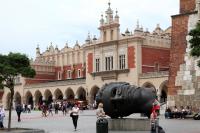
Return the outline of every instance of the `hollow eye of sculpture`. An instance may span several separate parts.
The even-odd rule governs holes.
[[[113,98],[116,94],[117,90],[116,88],[112,90],[111,95]]]
[[[117,90],[117,95],[121,95],[122,94],[122,90],[120,89]]]

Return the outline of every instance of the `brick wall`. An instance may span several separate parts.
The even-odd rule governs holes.
[[[132,47],[128,47],[128,68],[135,68],[135,50],[134,46],[130,46]]]
[[[180,0],[180,14],[182,14],[194,11],[196,4],[196,0]]]
[[[177,94],[176,90],[181,88],[180,87],[176,87],[175,84],[175,79],[177,75],[177,71],[179,71],[180,65],[184,63],[184,55],[186,51],[187,41],[186,42],[186,37],[188,29],[188,22],[189,16],[187,15],[178,15],[180,16],[176,16],[172,17],[172,38],[171,45],[170,62],[169,80],[168,89],[169,95],[175,95]]]
[[[49,81],[51,80],[41,79],[25,79],[25,83],[26,85],[31,84],[44,83]]]
[[[170,49],[162,49],[150,47],[147,47],[143,46],[142,49],[142,73],[150,72],[154,72],[155,70],[155,64],[157,63],[159,67],[158,67],[160,71],[167,71],[169,68],[169,63],[170,57],[169,59],[170,53]]]
[[[68,66],[64,66],[63,69],[63,77],[62,75],[63,79],[67,79],[68,78],[67,75],[67,71],[72,69],[71,66],[72,65],[66,65]]]
[[[87,71],[88,73],[92,73],[93,71],[93,53],[90,53],[86,56],[88,56],[87,60],[88,59],[87,61],[88,65]]]

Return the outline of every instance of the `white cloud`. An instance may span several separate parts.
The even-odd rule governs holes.
[[[67,40],[70,44],[70,45],[74,45],[75,41],[84,42],[89,30],[93,34],[98,34],[98,29],[100,16],[103,11],[103,14],[108,7],[108,0],[40,0],[1,0],[0,9],[0,44],[1,46],[0,53],[8,53],[9,51],[25,53],[32,57],[36,56],[35,55],[35,49],[39,41],[40,47],[44,51],[51,41],[58,45],[61,49],[64,45]],[[122,0],[111,0],[111,7],[113,10],[118,9],[120,17],[121,29],[122,33],[127,28],[133,30],[135,27],[137,19],[139,19],[144,28],[148,27],[151,31],[159,22],[162,28],[166,28],[171,25],[171,15],[177,14],[179,9],[178,0],[169,0],[165,1],[161,0]]]

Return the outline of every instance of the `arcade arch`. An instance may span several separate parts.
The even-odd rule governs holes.
[[[160,97],[160,103],[162,103],[167,101],[168,90],[167,85],[167,81],[165,81],[160,85],[159,89],[160,93],[159,91]]]
[[[21,104],[21,96],[19,92],[16,92],[14,96],[14,103],[15,105],[14,106],[18,104]]]
[[[66,99],[69,100],[73,100],[74,98],[74,93],[72,89],[70,88],[68,88],[65,92]]]
[[[54,92],[55,100],[63,100],[63,94],[61,90],[60,89],[56,89]]]
[[[155,86],[151,83],[149,82],[147,82],[143,84],[142,87],[150,88],[156,92],[157,92],[157,90]]]
[[[93,86],[90,91],[90,97],[91,95],[90,100],[91,101],[89,102],[94,103],[96,96],[96,95],[100,89],[98,86]]]
[[[79,100],[86,100],[86,92],[84,88],[83,87],[79,87],[76,93],[76,97],[75,98]]]
[[[47,89],[46,91],[45,89],[44,96],[45,99],[44,99],[47,103],[48,104],[52,102],[53,102],[53,96],[50,90]]]
[[[43,97],[41,92],[38,90],[37,90],[34,95],[35,101],[35,105],[41,105],[43,101]]]
[[[32,108],[33,106],[33,97],[30,91],[28,91],[27,93],[26,91],[25,97],[26,101],[25,99],[25,104],[29,105],[30,104]]]

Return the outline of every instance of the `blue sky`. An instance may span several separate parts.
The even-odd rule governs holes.
[[[0,0],[0,54],[6,54],[10,52],[20,52],[26,54],[31,58],[35,58],[35,49],[38,43],[42,52],[46,50],[47,46],[49,46],[51,42],[60,49],[64,47],[67,41],[69,46],[73,47],[77,39],[81,45],[83,44],[89,31],[91,35],[99,35],[98,27],[101,14],[106,12],[105,11],[108,7],[108,0]],[[137,19],[140,23],[144,29],[148,28],[150,32],[155,28],[156,24],[160,24],[161,28],[165,29],[171,25],[171,15],[178,14],[179,8],[179,0],[122,0],[111,0],[111,8],[114,10],[118,10],[120,18],[120,22],[121,26],[120,29],[123,33],[128,27],[132,32],[136,26]]]

